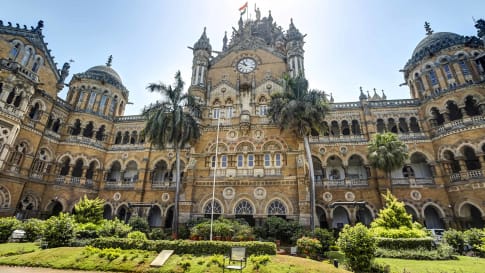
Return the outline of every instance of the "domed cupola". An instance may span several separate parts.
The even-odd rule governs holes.
[[[206,29],[204,26],[204,30],[201,36],[198,41],[194,44],[193,49],[196,50],[205,50],[209,52],[213,51],[211,46],[210,41],[206,34]]]
[[[100,65],[89,68],[86,72],[75,74],[70,83],[70,88],[67,100],[72,105],[79,111],[85,111],[99,114],[103,116],[119,116],[123,115],[125,106],[128,101],[129,92],[123,84],[120,75],[111,67],[112,61],[112,57],[110,55],[106,65]]]

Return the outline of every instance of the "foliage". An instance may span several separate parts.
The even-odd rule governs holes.
[[[340,233],[337,242],[337,244],[341,251],[345,254],[347,264],[354,272],[370,272],[372,261],[374,259],[377,246],[376,240],[371,232],[363,224],[359,223],[353,227],[346,224]]]
[[[391,272],[410,273],[457,273],[482,272],[485,267],[485,259],[480,259],[476,257],[459,256],[451,260],[412,260],[406,259],[384,258],[376,258],[376,261],[380,264],[388,264],[391,268]]]
[[[98,229],[99,229],[98,225],[95,224],[91,222],[86,222],[88,223],[77,223],[75,224],[75,228],[76,238],[83,239],[95,238],[99,237],[99,233]]]
[[[246,247],[246,251],[247,255],[261,255],[265,254],[272,255],[276,255],[276,246],[274,243],[253,241],[245,242],[209,241],[199,241],[177,240],[170,241],[166,240],[136,240],[124,238],[109,238],[105,237],[94,239],[91,246],[102,248],[140,249],[159,252],[164,249],[173,249],[176,254],[185,254],[202,255],[221,254],[223,255],[229,253],[230,248],[234,246],[239,246]]]
[[[320,228],[316,228],[314,231],[313,236],[317,239],[318,239],[321,245],[321,250],[320,254],[323,254],[331,249],[329,247],[335,244],[335,238],[333,232],[327,229]]]
[[[405,161],[408,157],[407,148],[405,144],[399,140],[396,134],[392,133],[377,133],[372,139],[368,146],[368,152],[367,157],[369,161],[370,165],[378,169],[385,171],[388,177],[391,171],[398,168],[402,167]]]
[[[420,247],[412,249],[396,249],[378,248],[376,252],[376,257],[395,258],[405,259],[420,260],[448,260],[453,258],[452,253],[453,255],[453,249],[449,245],[445,244],[440,244],[437,248],[433,249],[422,248]]]
[[[220,236],[226,238],[224,239],[231,238],[239,241],[248,240],[252,240],[254,237],[253,229],[246,223],[242,223],[236,220],[231,220],[220,218],[213,222],[213,236]],[[191,237],[200,236],[205,239],[209,239],[210,235],[210,221],[206,220],[200,222],[191,228],[190,231]]]
[[[140,231],[144,233],[148,233],[149,231],[149,224],[146,218],[137,216],[133,217],[132,216],[129,220],[128,225],[131,226],[133,231]]]
[[[142,114],[147,120],[145,125],[144,132],[150,143],[157,147],[162,149],[172,144],[176,154],[176,185],[173,230],[176,237],[178,237],[179,191],[180,193],[180,151],[189,143],[200,138],[200,129],[196,118],[201,115],[201,107],[195,97],[188,93],[183,93],[184,85],[180,71],[177,71],[175,75],[175,82],[173,86],[162,84],[164,83],[152,83],[146,88],[152,92],[159,92],[164,99],[144,109]]]
[[[297,240],[297,249],[299,253],[304,255],[313,259],[316,259],[319,252],[320,254],[322,247],[322,246],[319,240],[314,238],[307,237],[303,237]]]
[[[128,233],[132,230],[131,226],[125,224],[120,220],[116,218],[112,220],[104,220],[101,224],[99,228],[99,236],[104,237],[117,237],[122,238],[126,237]]]
[[[129,235],[127,236],[129,239],[138,240],[147,240],[147,238],[146,234],[140,231],[139,231],[135,230],[137,231],[133,231],[127,234]]]
[[[44,221],[39,219],[33,218],[31,218],[21,223],[21,224],[20,228],[26,232],[26,240],[30,242],[32,242],[41,237],[42,237],[44,231],[45,225]]]
[[[268,217],[263,225],[257,229],[256,229],[258,237],[266,238],[269,240],[274,239],[279,240],[284,243],[294,243],[300,237],[296,237],[293,235],[301,235],[302,228],[297,221],[292,220],[288,221],[282,218],[274,216]]]
[[[430,250],[436,248],[433,238],[429,237],[421,238],[396,238],[376,237],[378,248],[392,249],[399,250],[411,249],[409,250],[420,248]]]
[[[249,257],[249,261],[252,263],[253,267],[253,270],[258,270],[263,266],[267,265],[270,261],[270,256],[268,255],[264,255],[258,256],[252,255]]]
[[[482,240],[485,236],[485,231],[480,229],[474,228],[470,228],[472,229],[465,230],[463,233],[467,244],[470,248],[470,250],[476,253],[479,253],[483,243]]]
[[[418,222],[412,222],[412,216],[406,212],[404,203],[397,200],[397,198],[388,191],[386,195],[383,195],[386,202],[385,207],[379,211],[378,217],[371,223],[371,230],[377,237],[398,238],[422,238],[427,236],[426,232]]]
[[[455,252],[460,254],[464,252],[466,243],[465,238],[463,232],[457,230],[451,229],[447,230],[443,233],[443,238],[444,242],[445,242],[452,247]]]
[[[99,224],[103,219],[103,209],[104,201],[97,197],[94,199],[89,199],[85,194],[84,197],[80,199],[80,201],[75,205],[74,210],[74,215],[76,222],[81,223],[92,223]]]
[[[6,243],[0,244],[0,257],[5,256],[11,256],[18,255],[26,253],[30,253],[39,250],[39,245],[36,243],[29,242],[31,243]]]
[[[0,218],[0,243],[6,242],[14,230],[15,230],[20,227],[21,222],[14,217],[2,217],[4,218]]]
[[[68,246],[73,238],[75,237],[75,222],[73,217],[68,214],[62,213],[57,216],[53,216],[45,221],[45,225],[44,238],[48,243],[48,247],[52,248],[53,247]]]
[[[148,234],[148,238],[152,240],[160,240],[167,239],[168,237],[168,236],[162,228],[152,228]]]

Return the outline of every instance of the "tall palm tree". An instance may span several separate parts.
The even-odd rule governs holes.
[[[402,167],[408,157],[407,147],[404,143],[399,140],[396,134],[387,132],[388,133],[377,133],[368,145],[368,152],[367,157],[370,163],[370,165],[378,169],[383,170],[386,174],[386,179],[389,184],[387,185],[392,185],[392,181],[390,181],[392,171],[401,167]]]
[[[180,184],[180,151],[185,148],[187,144],[196,140],[200,137],[200,132],[197,119],[200,115],[200,106],[197,102],[194,96],[183,92],[184,82],[181,77],[180,70],[175,73],[175,82],[172,86],[161,83],[150,83],[147,88],[150,92],[158,92],[162,95],[162,99],[144,109],[142,114],[146,117],[146,123],[144,131],[145,136],[151,141],[151,144],[160,149],[171,148],[175,150],[176,158],[176,189],[175,196],[174,217],[172,225],[172,231],[175,237],[178,237],[179,200]]]
[[[308,163],[310,180],[310,227],[313,232],[315,225],[314,217],[315,211],[315,181],[313,165],[309,141],[309,136],[312,131],[323,132],[325,129],[323,123],[325,116],[329,109],[328,107],[325,93],[317,90],[308,90],[308,81],[301,75],[294,78],[285,77],[285,88],[284,92],[274,93],[271,97],[268,113],[273,123],[279,126],[281,130],[288,130],[293,132],[298,137],[303,139],[306,158]]]

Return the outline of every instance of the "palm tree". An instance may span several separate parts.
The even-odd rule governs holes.
[[[162,84],[164,83],[150,83],[147,88],[150,92],[157,92],[161,93],[163,98],[155,103],[144,109],[142,114],[146,117],[147,121],[145,126],[144,133],[151,144],[160,149],[171,148],[175,149],[176,159],[176,190],[175,195],[174,218],[172,225],[172,231],[175,237],[178,237],[179,200],[180,184],[180,150],[185,148],[187,144],[196,140],[200,137],[200,132],[197,119],[200,115],[200,105],[196,102],[195,97],[187,93],[183,93],[184,83],[181,77],[180,70],[175,73],[175,82],[173,86]]]
[[[390,186],[392,182],[390,181],[391,175],[391,171],[402,167],[408,157],[407,148],[405,144],[399,140],[396,134],[387,132],[389,133],[377,133],[368,145],[368,152],[367,157],[371,165],[376,168],[382,170],[386,173],[386,178],[387,182],[388,182]]]
[[[309,136],[312,131],[323,132],[325,129],[323,123],[325,116],[328,111],[328,107],[325,93],[317,90],[308,90],[308,81],[301,75],[294,78],[285,77],[285,88],[284,92],[274,93],[271,97],[268,113],[273,123],[279,126],[281,130],[291,130],[298,138],[303,138],[306,158],[308,163],[310,180],[310,227],[313,232],[315,225],[314,217],[315,209],[315,181],[313,165],[309,141]]]

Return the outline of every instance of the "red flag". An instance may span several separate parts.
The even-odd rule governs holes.
[[[239,10],[241,13],[245,13],[248,6],[248,2],[247,1],[244,5],[239,8]]]

